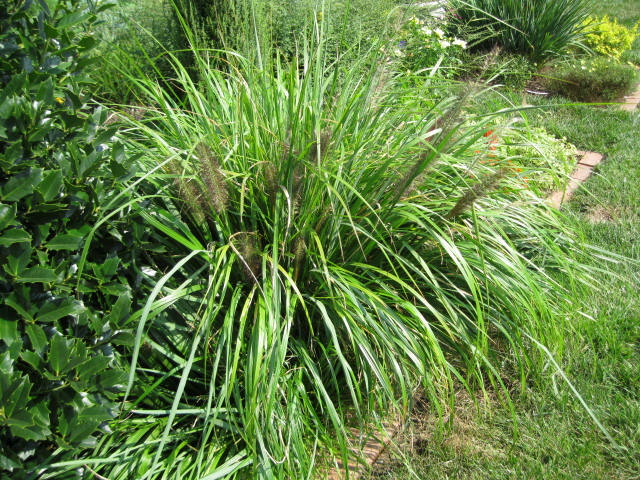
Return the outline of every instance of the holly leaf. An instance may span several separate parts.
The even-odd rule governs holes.
[[[76,250],[80,247],[83,237],[82,235],[68,233],[66,234],[60,234],[56,236],[48,242],[47,241],[46,247],[47,249],[56,251],[59,250],[67,250],[71,251]]]
[[[69,350],[67,342],[61,335],[54,335],[51,340],[50,344],[49,359],[49,363],[57,377],[58,377],[66,365],[68,361]]]
[[[13,228],[0,235],[0,246],[8,246],[12,245],[16,243],[31,242],[32,237],[29,233],[22,229]]]
[[[42,180],[42,175],[43,169],[39,168],[34,169],[29,169],[27,172],[11,177],[7,182],[2,189],[2,201],[17,201],[33,192],[35,188]]]
[[[54,270],[49,268],[37,266],[28,269],[21,273],[19,279],[18,277],[17,282],[22,283],[48,283],[55,282],[58,278]]]

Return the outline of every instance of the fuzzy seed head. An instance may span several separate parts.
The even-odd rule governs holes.
[[[224,174],[220,168],[220,164],[206,144],[201,143],[196,146],[196,151],[200,164],[200,172],[205,188],[206,198],[214,211],[219,214],[225,212],[228,206],[229,199],[229,195]]]

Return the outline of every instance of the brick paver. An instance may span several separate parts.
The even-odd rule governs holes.
[[[627,111],[635,111],[637,107],[640,102],[640,83],[636,88],[635,92],[628,96],[624,96],[624,102],[621,106],[621,109]]]
[[[547,199],[548,203],[555,208],[560,208],[562,204],[568,201],[579,187],[583,183],[590,177],[593,172],[593,168],[601,162],[603,158],[602,154],[595,152],[583,152],[581,151],[577,154],[580,156],[577,164],[564,191],[557,191],[552,193]]]
[[[354,458],[346,467],[340,462],[338,468],[331,469],[326,478],[328,480],[342,480],[346,478],[345,470],[348,470],[350,479],[358,480],[361,476],[364,469],[365,473],[378,459],[386,447],[393,438],[400,430],[402,425],[401,420],[397,419],[393,422],[385,423],[383,433],[379,436],[370,435],[360,452],[366,465],[359,464],[356,457],[360,456],[357,451],[354,451]],[[351,434],[352,438],[358,438],[359,433],[357,429],[352,429]]]

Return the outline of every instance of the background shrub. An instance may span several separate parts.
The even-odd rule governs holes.
[[[94,42],[88,30],[96,18],[88,3],[78,0],[39,2],[7,1],[0,16],[0,210],[0,442],[0,471],[14,479],[31,478],[45,464],[94,444],[99,427],[116,414],[114,401],[123,380],[115,346],[132,341],[127,332],[117,330],[115,325],[129,315],[132,298],[129,282],[133,277],[135,225],[118,232],[116,218],[111,222],[111,233],[95,232],[96,217],[106,205],[116,205],[121,182],[129,173],[122,146],[114,137],[115,129],[103,127],[106,111],[91,107],[85,94],[90,81],[84,74]],[[86,250],[93,236],[99,247]]]
[[[495,43],[509,52],[523,54],[535,62],[543,62],[550,58],[563,54],[571,47],[581,42],[584,37],[584,22],[589,13],[588,2],[583,0],[452,0],[452,20],[459,25],[469,28],[486,39],[475,44],[476,48],[489,50]]]
[[[544,87],[551,92],[579,101],[612,101],[620,98],[631,90],[637,77],[637,71],[634,66],[621,63],[614,59],[605,57],[594,57],[560,64],[553,68],[543,80]]]
[[[277,50],[291,59],[313,33],[316,24],[322,24],[324,41],[335,53],[371,46],[372,42],[384,36],[388,28],[388,17],[398,0],[293,0],[289,2],[245,0],[225,0],[188,2],[177,0],[178,10],[189,21],[188,26],[205,45],[217,48],[223,47],[239,51],[246,55],[253,54],[258,46],[263,52]]]
[[[165,53],[167,51],[176,52],[185,62],[189,56],[188,52],[177,52],[181,49],[189,47],[182,33],[182,27],[176,18],[172,3],[167,0],[119,0],[113,7],[100,12],[94,28],[96,36],[99,40],[90,54],[94,59],[87,73],[101,80],[94,85],[94,94],[102,100],[120,104],[135,102],[127,80],[122,71],[144,68],[147,74],[161,76],[167,74],[170,69]],[[154,59],[151,65],[147,58]]]
[[[113,103],[135,102],[129,84],[122,72],[144,69],[139,74],[168,80],[171,75],[167,52],[178,58],[192,73],[196,74],[191,47],[213,49],[208,54],[213,66],[225,69],[226,61],[217,49],[234,50],[261,63],[277,56],[291,60],[313,35],[316,24],[322,23],[324,41],[335,58],[341,57],[341,61],[356,60],[361,52],[371,48],[378,39],[386,37],[389,30],[388,20],[400,0],[295,0],[284,2],[272,0],[259,1],[255,0],[120,0],[115,8],[101,14],[101,21],[97,28],[101,43],[94,54],[96,58],[96,74],[101,77],[100,87],[96,94]]]
[[[618,23],[616,19],[610,20],[607,15],[599,19],[591,17],[588,18],[585,23],[586,28],[585,45],[600,54],[612,57],[616,59],[620,59],[624,52],[630,49],[636,39],[640,23],[631,28],[625,26]]]
[[[463,63],[463,52],[467,47],[467,42],[462,39],[447,35],[435,19],[424,20],[413,16],[403,26],[398,33],[393,50],[394,57],[399,60],[400,70],[415,73],[424,73],[449,78],[454,77]]]

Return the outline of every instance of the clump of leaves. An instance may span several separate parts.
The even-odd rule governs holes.
[[[594,57],[557,65],[543,80],[544,87],[551,92],[579,101],[612,101],[620,98],[631,90],[637,77],[637,70],[631,65],[621,63],[612,58],[604,57]]]
[[[90,108],[83,92],[89,81],[82,75],[88,61],[86,55],[95,42],[84,29],[97,17],[81,0],[37,2],[12,0],[0,18],[0,148],[0,471],[9,471],[12,479],[23,478],[64,453],[93,444],[98,427],[113,416],[115,398],[124,373],[118,368],[114,345],[129,342],[127,334],[113,326],[128,315],[132,297],[121,267],[127,260],[118,256],[135,237],[135,228],[124,234],[95,234],[95,218],[102,207],[115,201],[120,190],[118,179],[128,175],[123,146],[114,140],[114,128],[101,128],[107,112]],[[89,249],[91,236],[99,240],[100,249]]]

